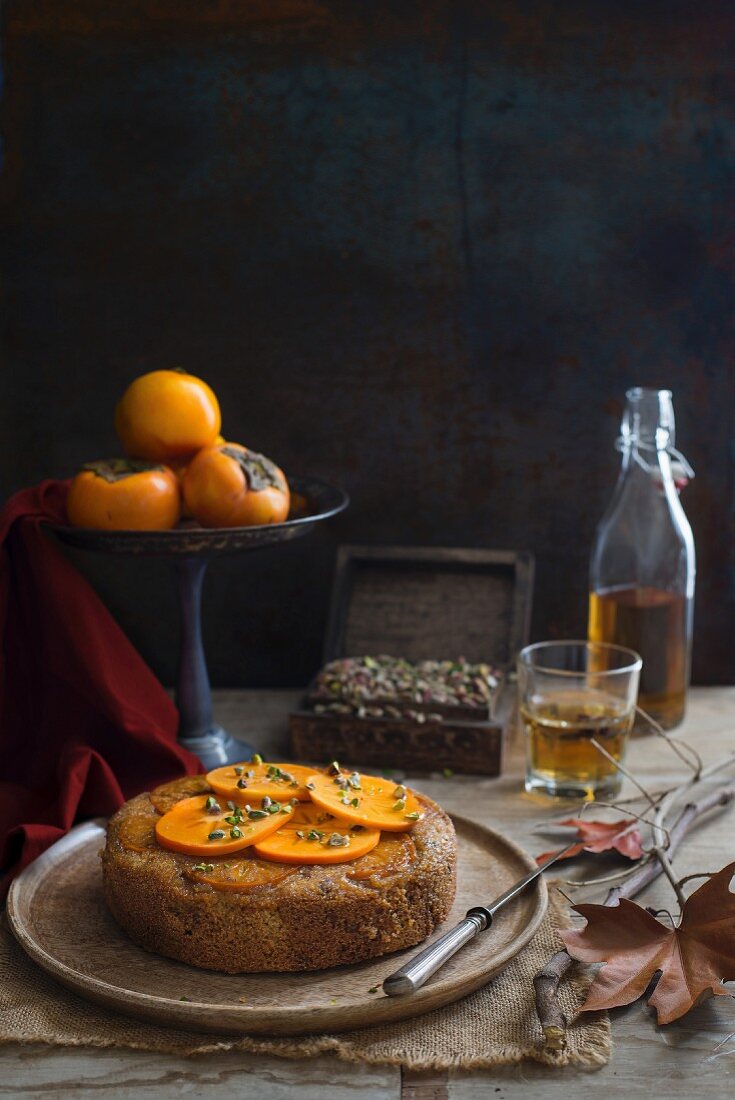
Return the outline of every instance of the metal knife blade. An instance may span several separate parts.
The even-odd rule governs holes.
[[[464,919],[428,947],[421,951],[402,967],[383,980],[382,990],[389,996],[399,996],[414,992],[419,988],[450,958],[479,932],[489,928],[496,913],[520,894],[550,866],[568,852],[576,841],[552,855],[542,864],[530,872],[487,906],[476,906],[468,910]]]

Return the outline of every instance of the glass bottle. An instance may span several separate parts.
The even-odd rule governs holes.
[[[679,724],[684,716],[690,669],[695,573],[695,553],[692,532],[677,493],[694,473],[675,447],[675,425],[671,391],[637,388],[627,391],[618,447],[622,453],[622,465],[613,497],[598,527],[591,556],[588,635],[591,641],[613,642],[635,650],[643,658],[638,704],[667,730]],[[640,720],[635,729],[642,731],[649,727]]]

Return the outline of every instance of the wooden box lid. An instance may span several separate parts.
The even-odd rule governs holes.
[[[519,649],[528,642],[533,588],[533,557],[530,553],[479,549],[348,546],[339,548],[324,654],[324,663],[337,657],[386,654],[412,660],[465,658],[473,662],[485,662],[502,669],[512,664]]]

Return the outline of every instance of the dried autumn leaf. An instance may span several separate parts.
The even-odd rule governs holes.
[[[629,817],[610,822],[579,819],[568,819],[558,824],[576,827],[580,843],[573,846],[561,859],[572,858],[584,851],[590,853],[598,853],[614,850],[632,860],[638,860],[643,854],[640,832]],[[554,853],[550,851],[536,857],[538,864],[543,862]]]
[[[735,868],[734,862],[718,872],[688,898],[684,905],[679,926],[673,929],[662,924],[639,905],[622,898],[618,906],[582,905],[574,907],[588,922],[584,930],[561,932],[568,953],[575,958],[587,962],[604,962],[591,987],[582,1012],[627,1005],[642,995],[658,970],[662,974],[648,1003],[656,1008],[659,1024],[669,1023],[683,1015],[694,1005],[701,994],[729,995],[721,982],[735,980],[735,894],[729,889]]]

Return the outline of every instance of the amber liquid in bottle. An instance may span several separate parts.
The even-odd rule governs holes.
[[[687,601],[685,596],[650,587],[619,587],[590,593],[588,633],[591,641],[614,643],[628,647],[640,654],[643,662],[641,673],[638,704],[665,729],[673,728],[683,718],[688,680]],[[636,732],[651,729],[644,722],[636,721]]]

